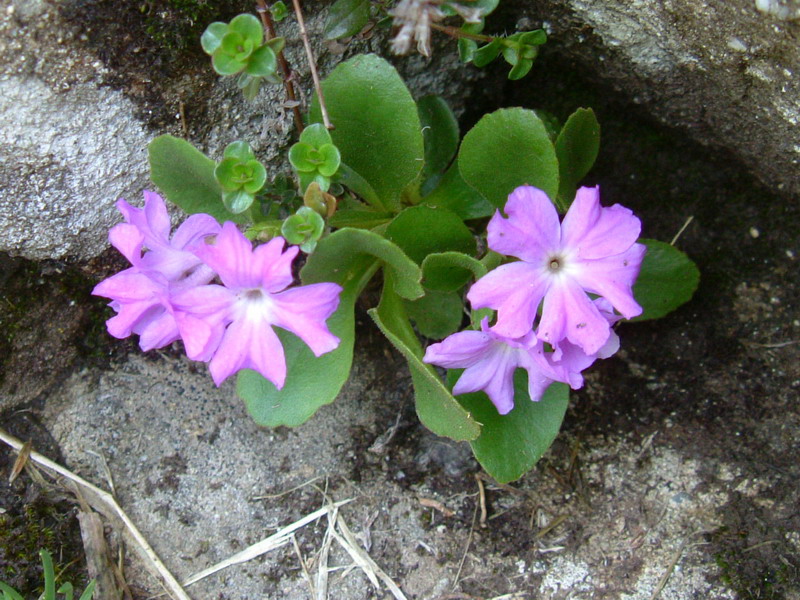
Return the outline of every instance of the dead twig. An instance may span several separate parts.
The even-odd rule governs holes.
[[[282,78],[287,98],[287,105],[290,106],[293,113],[295,127],[298,133],[302,133],[304,127],[301,113],[293,82],[293,74],[283,52],[282,50],[276,54],[278,64],[282,74]],[[256,0],[256,11],[259,15],[265,30],[267,41],[276,37],[275,29],[270,10],[264,0]]]
[[[183,585],[187,587],[223,569],[233,565],[243,563],[289,543],[291,534],[297,530],[327,514],[328,508],[322,508],[283,528],[272,535],[250,546],[228,558],[200,572],[193,575],[184,581]],[[333,505],[338,507],[353,501],[353,498],[337,502]]]
[[[74,483],[80,490],[89,505],[105,517],[121,530],[126,531],[135,542],[134,546],[144,561],[149,570],[153,571],[162,581],[171,597],[180,600],[191,600],[178,582],[166,567],[141,533],[109,493],[93,485],[67,469],[36,452],[31,450],[30,459],[45,469]],[[0,440],[19,452],[24,445],[21,441],[0,429]]]
[[[319,77],[317,72],[316,65],[312,50],[306,29],[301,7],[300,0],[292,0],[295,13],[297,19],[307,58],[314,86],[319,102],[321,114],[325,128],[329,130],[333,129],[333,125],[331,124],[327,110]]]
[[[453,583],[452,590],[455,591],[470,547],[474,533],[478,513],[479,503],[476,502],[471,525],[461,560],[460,560],[458,569]]]
[[[692,222],[694,218],[693,216],[689,216],[683,225],[676,234],[670,242],[670,246],[674,246],[677,241],[686,229]]]
[[[427,498],[423,497],[418,497],[418,500],[421,505],[425,507],[432,508],[440,512],[445,517],[452,517],[455,515],[454,511],[448,508],[441,502],[434,499]]]
[[[358,544],[352,532],[340,516],[337,520],[338,533],[334,528],[331,533],[339,543],[368,577],[376,590],[380,591],[380,585],[378,579],[382,580],[396,600],[407,600],[406,596],[397,585],[374,561]]]
[[[481,477],[476,474],[475,478],[479,488],[480,521],[479,522],[481,527],[483,528],[487,527],[486,523],[487,517],[487,513],[484,484]]]

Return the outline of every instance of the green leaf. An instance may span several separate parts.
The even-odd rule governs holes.
[[[83,593],[78,600],[91,600],[96,584],[96,580],[92,579],[87,586],[87,587]]]
[[[246,162],[250,160],[255,160],[255,156],[248,142],[240,140],[227,144],[223,152],[223,157],[236,159],[239,162]]]
[[[56,600],[55,575],[53,563],[51,555],[46,549],[42,549],[39,553],[43,565],[44,585],[44,600]]]
[[[558,163],[553,145],[541,120],[533,111],[521,108],[499,109],[485,116],[464,136],[458,156],[458,164],[461,175],[467,183],[476,189],[494,206],[502,209],[506,204],[508,195],[517,187],[528,184],[543,190],[551,199],[555,199],[559,183]]]
[[[303,283],[311,283],[319,281],[329,281],[340,282],[343,274],[349,271],[351,262],[364,256],[380,260],[392,275],[397,293],[404,298],[411,300],[417,299],[425,293],[420,283],[421,277],[421,270],[398,246],[376,233],[364,229],[343,228],[324,238],[320,243],[315,252],[300,272]]]
[[[232,214],[224,206],[221,198],[222,189],[214,176],[215,162],[208,158],[186,141],[169,135],[163,135],[154,139],[149,145],[148,150],[152,181],[161,190],[168,200],[189,214],[204,213],[209,214],[220,222],[231,221],[242,223],[246,221],[245,216]]]
[[[518,80],[523,78],[531,70],[533,62],[533,58],[519,58],[514,64],[508,75],[508,80]]]
[[[568,386],[562,383],[552,383],[539,402],[531,402],[527,390],[527,372],[517,368],[514,379],[515,405],[511,412],[501,416],[484,392],[459,395],[458,400],[483,426],[479,437],[470,442],[474,455],[486,472],[502,484],[518,479],[533,467],[550,446],[559,432],[569,400]],[[452,371],[447,374],[450,381],[455,384],[458,372]]]
[[[322,162],[318,167],[320,174],[329,177],[334,176],[338,169],[341,163],[341,156],[337,148],[332,144],[323,144],[319,149],[319,151],[322,156]]]
[[[452,111],[444,99],[435,95],[430,95],[421,98],[417,103],[420,122],[423,130],[425,162],[421,177],[424,182],[432,175],[445,171],[455,156],[460,138],[458,123]]]
[[[366,25],[369,19],[370,9],[370,0],[337,0],[330,9],[324,31],[324,37],[329,40],[353,36],[359,33]]]
[[[263,45],[252,53],[246,67],[245,72],[250,75],[260,77],[269,77],[275,75],[277,68],[277,57],[271,48],[267,45]]]
[[[4,595],[2,600],[25,600],[18,592],[6,584],[0,581],[0,590]]]
[[[386,237],[398,245],[411,259],[420,265],[428,254],[449,251],[455,251],[473,255],[476,251],[476,243],[474,237],[458,216],[447,209],[419,205],[404,209],[390,224],[386,232]]]
[[[234,215],[238,215],[245,212],[250,207],[254,201],[254,196],[243,189],[232,191],[227,191],[223,193],[222,198],[223,204],[228,211]]]
[[[238,59],[223,52],[223,48],[219,47],[212,56],[212,66],[217,73],[224,76],[233,75],[245,69],[247,63]]]
[[[221,22],[215,22],[210,24],[201,36],[201,45],[203,49],[207,54],[212,55],[221,44],[222,39],[228,30],[228,24]]]
[[[311,207],[303,206],[293,215],[284,220],[281,230],[283,236],[289,244],[300,245],[305,245],[309,243],[318,241],[324,231],[325,223],[324,219],[315,211]]]
[[[327,107],[334,129],[330,134],[341,155],[341,160],[369,183],[384,206],[398,210],[400,194],[407,185],[416,179],[422,168],[424,157],[423,139],[416,104],[396,70],[385,60],[374,55],[358,55],[336,67],[322,84]],[[318,99],[314,97],[311,112],[311,122],[322,122]]]
[[[377,210],[382,211],[386,210],[374,189],[369,182],[344,163],[341,163],[337,173],[337,181],[343,186],[348,188],[371,206]]]
[[[477,42],[473,40],[465,38],[460,38],[458,41],[458,47],[459,57],[462,62],[467,63],[472,60],[477,49]]]
[[[338,309],[327,321],[330,331],[340,339],[340,345],[333,351],[318,357],[298,338],[282,329],[275,329],[283,345],[287,364],[287,375],[284,387],[280,390],[258,373],[251,370],[240,371],[237,378],[237,393],[244,402],[249,413],[256,423],[262,426],[275,427],[280,425],[297,426],[305,422],[322,406],[333,402],[349,376],[352,363],[354,339],[354,304],[361,291],[377,269],[379,263],[374,259],[363,255],[349,261],[346,267],[338,272],[339,279],[327,279],[339,283],[343,288]],[[318,244],[317,250],[321,249],[330,236]],[[309,256],[306,268],[314,259],[316,253]]]
[[[457,440],[474,440],[480,433],[480,425],[459,404],[444,385],[433,367],[422,362],[423,351],[410,325],[400,298],[393,290],[395,286],[390,274],[386,278],[379,307],[367,311],[381,330],[408,362],[415,391],[416,411],[422,423],[434,433]]]
[[[500,38],[495,38],[494,40],[476,50],[472,56],[472,62],[477,67],[482,67],[493,61],[499,54],[502,48]]]
[[[345,209],[338,209],[329,220],[330,226],[336,228],[352,227],[356,228],[371,229],[377,226],[388,222],[394,216],[390,213],[383,213],[365,210]]]
[[[247,42],[251,42],[254,48],[261,46],[263,39],[263,28],[261,23],[257,17],[248,13],[237,15],[232,19],[228,25],[228,29],[241,35]]]
[[[635,299],[644,309],[642,315],[635,317],[632,321],[641,321],[663,317],[691,299],[699,284],[700,273],[694,262],[684,253],[669,244],[651,239],[640,239],[639,242],[645,244],[647,248],[638,278],[633,289]]]
[[[593,165],[599,152],[600,138],[600,126],[592,109],[579,108],[570,116],[558,135],[555,144],[555,148],[559,166],[560,181],[558,195],[559,202],[565,211],[569,206],[574,198],[578,184],[589,171]]]
[[[300,141],[311,146],[311,147],[319,149],[324,145],[334,143],[329,132],[322,123],[314,123],[307,126],[300,135]]]
[[[471,256],[458,252],[431,253],[422,261],[423,285],[426,289],[444,292],[457,291],[472,279],[478,280],[488,272],[486,267],[479,261]]]
[[[455,213],[463,220],[482,218],[494,214],[495,208],[477,190],[466,183],[459,172],[458,163],[453,163],[439,182],[436,188],[423,199],[422,204],[433,207],[445,208]]]
[[[408,315],[414,322],[420,334],[431,339],[440,340],[458,331],[465,316],[464,305],[460,294],[453,292],[441,292],[428,290],[422,298],[412,301],[405,301],[405,307]]]
[[[270,7],[270,11],[275,21],[279,22],[283,20],[287,17],[289,13],[288,9],[286,5],[283,1],[279,0]]]

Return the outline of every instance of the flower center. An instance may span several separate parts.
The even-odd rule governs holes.
[[[561,269],[563,265],[563,261],[559,256],[550,257],[548,264],[548,268],[550,272],[555,273]]]

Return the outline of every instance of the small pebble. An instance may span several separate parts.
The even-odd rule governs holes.
[[[757,239],[760,235],[760,231],[756,228],[752,226],[749,230],[750,235],[753,239]]]

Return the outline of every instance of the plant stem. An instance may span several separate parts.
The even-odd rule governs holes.
[[[330,130],[334,128],[330,121],[316,67],[315,61],[310,44],[305,25],[300,4],[300,0],[292,0],[301,35],[304,45],[315,90],[319,100],[321,113],[324,125],[326,129]]]
[[[442,32],[454,38],[464,38],[482,42],[492,42],[495,38],[491,36],[466,32],[458,28],[445,25],[441,25],[437,23],[431,23],[430,26],[434,29]]]
[[[280,68],[288,102],[290,103],[293,114],[295,126],[299,134],[303,132],[304,127],[298,101],[296,96],[293,82],[292,71],[284,55],[283,51],[277,53],[278,64]],[[260,17],[265,30],[267,41],[276,37],[275,29],[270,10],[266,4],[265,0],[256,0],[257,5],[256,10]]]

